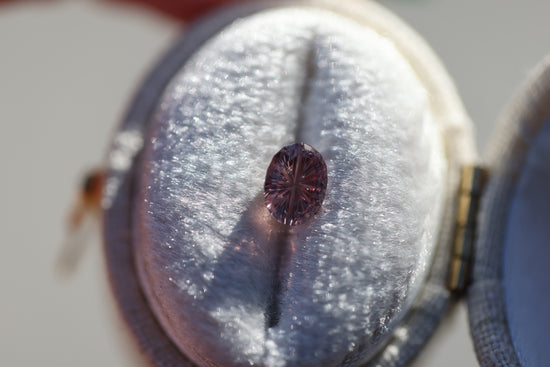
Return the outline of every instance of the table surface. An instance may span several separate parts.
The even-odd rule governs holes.
[[[70,278],[57,277],[53,268],[63,238],[66,214],[75,196],[75,186],[83,173],[101,161],[110,137],[137,85],[147,70],[180,33],[181,25],[138,8],[112,5],[97,1],[61,1],[0,6],[0,119],[3,128],[0,159],[3,171],[1,185],[2,220],[0,266],[0,286],[3,292],[0,303],[0,366],[137,366],[142,365],[124,327],[117,317],[108,288],[99,235],[92,237],[76,273]],[[550,2],[501,0],[440,0],[380,1],[393,10],[425,37],[439,55],[455,80],[466,107],[475,123],[478,147],[483,151],[500,112],[526,74],[550,49],[548,39]],[[467,324],[466,307],[461,302],[451,312],[413,366],[477,366]]]

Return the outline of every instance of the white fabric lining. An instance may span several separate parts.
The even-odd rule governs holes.
[[[437,238],[445,192],[446,173],[443,146],[425,91],[406,62],[385,39],[338,16],[321,11],[281,10],[244,21],[208,44],[185,69],[162,103],[152,143],[148,146],[143,181],[145,201],[139,219],[137,256],[141,279],[153,308],[167,332],[181,349],[197,361],[240,364],[253,361],[268,365],[335,365],[359,344],[374,344],[363,350],[363,356],[371,355],[412,304],[422,285]],[[305,127],[304,140],[322,152],[329,167],[329,194],[320,218],[300,234],[296,250],[297,259],[289,269],[294,278],[281,308],[292,312],[282,314],[280,326],[263,336],[266,293],[272,273],[272,250],[264,248],[256,236],[270,236],[263,233],[248,237],[256,223],[247,223],[235,234],[234,229],[258,194],[270,156],[292,139],[293,125],[298,114],[304,59],[314,37],[317,67],[328,74],[317,79],[321,85],[313,85],[306,115],[320,127]],[[236,256],[226,239],[240,240],[244,254]],[[252,46],[241,44],[242,34],[254,34],[246,42],[258,42]],[[333,24],[322,27],[329,16],[334,18]],[[321,239],[332,238],[330,245]],[[342,121],[352,124],[343,128]],[[345,179],[352,171],[356,176]]]
[[[447,269],[452,232],[455,188],[458,177],[458,167],[464,163],[471,163],[475,154],[470,124],[452,83],[439,61],[420,37],[393,15],[375,2],[355,1],[309,0],[297,1],[251,2],[227,8],[208,17],[189,29],[185,36],[156,67],[139,90],[115,139],[109,154],[108,202],[105,214],[106,259],[113,292],[124,320],[140,348],[143,357],[156,367],[173,366],[192,366],[189,360],[170,341],[158,323],[143,295],[132,261],[135,255],[132,247],[136,239],[128,234],[133,228],[130,217],[140,197],[136,190],[135,174],[140,174],[141,168],[136,162],[136,156],[129,151],[120,137],[136,133],[146,141],[151,106],[155,104],[167,77],[174,73],[174,67],[187,61],[190,54],[203,42],[231,20],[273,6],[279,7],[298,3],[324,8],[346,16],[390,38],[398,50],[412,66],[428,93],[434,119],[444,132],[447,157],[449,166],[447,188],[446,210],[443,220],[436,257],[426,284],[403,322],[398,327],[383,351],[368,362],[368,366],[402,366],[409,362],[420,349],[438,324],[450,300],[449,294],[443,284]],[[111,158],[123,156],[134,163],[127,169],[121,170]],[[355,355],[346,359],[346,365],[356,365],[359,357]]]

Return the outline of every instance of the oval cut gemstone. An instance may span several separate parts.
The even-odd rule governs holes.
[[[275,219],[284,224],[292,226],[305,223],[318,212],[324,199],[327,185],[327,167],[321,154],[308,144],[302,143],[297,143],[282,148],[273,158],[267,171],[264,188],[264,201],[268,209]]]

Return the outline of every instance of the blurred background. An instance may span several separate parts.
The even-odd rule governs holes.
[[[92,239],[76,272],[69,278],[56,276],[54,267],[64,235],[67,213],[76,195],[76,188],[83,174],[101,162],[110,138],[139,82],[165,49],[177,38],[182,29],[182,22],[159,12],[147,10],[142,6],[91,1],[0,2],[0,117],[1,129],[0,234],[0,366],[142,366],[127,333],[119,320],[109,291],[99,235]],[[454,80],[475,126],[478,149],[483,151],[500,112],[530,69],[550,51],[550,23],[547,19],[550,3],[538,0],[462,0],[380,0],[382,4],[393,10],[422,35],[440,56]],[[413,366],[476,366],[475,358],[469,335],[465,305],[458,304]]]

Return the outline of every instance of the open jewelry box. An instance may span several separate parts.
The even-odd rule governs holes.
[[[141,88],[115,138],[107,160],[109,172],[104,191],[106,256],[113,290],[123,317],[145,356],[154,366],[403,366],[414,358],[470,278],[465,294],[469,304],[472,335],[482,366],[542,366],[550,364],[550,352],[545,347],[550,331],[545,265],[550,259],[549,226],[545,224],[550,198],[545,189],[550,182],[550,123],[550,71],[544,65],[534,73],[506,115],[483,170],[463,168],[478,165],[469,120],[443,67],[422,40],[387,11],[372,2],[295,1],[286,3],[249,3],[222,10],[197,23],[157,66]],[[308,225],[289,230],[275,224],[263,204],[263,182],[270,159],[284,144],[305,141],[323,154],[328,166],[328,191],[320,214]],[[288,249],[281,260],[278,247]]]

